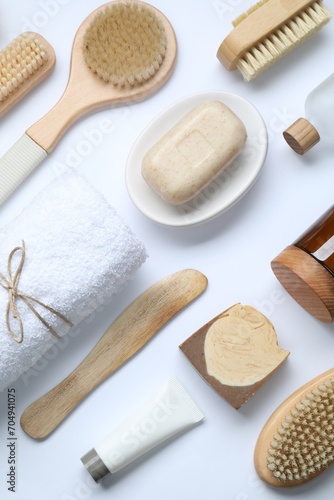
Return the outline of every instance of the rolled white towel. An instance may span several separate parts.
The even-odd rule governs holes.
[[[67,172],[49,184],[16,218],[0,231],[0,359],[0,392],[12,383],[38,360],[57,341],[56,334],[60,337],[66,334],[71,327],[65,319],[71,322],[73,328],[104,303],[129,280],[146,259],[147,255],[144,247],[131,230],[104,198],[86,179],[74,172]],[[35,307],[37,312],[46,322],[46,326],[29,307],[27,301]],[[9,311],[9,325],[6,319],[6,312],[10,300],[13,306]],[[24,299],[20,294],[26,295],[43,303],[39,304],[30,299]],[[21,263],[22,269],[15,284],[15,275]],[[12,316],[16,306],[19,314],[17,320]],[[48,310],[45,306],[53,308],[57,313]],[[20,332],[20,318],[24,332]],[[10,259],[11,251],[18,247]],[[7,267],[9,263],[11,267],[11,274]]]

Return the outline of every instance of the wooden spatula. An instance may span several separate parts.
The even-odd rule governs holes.
[[[144,292],[127,307],[107,330],[88,356],[79,364],[77,368],[55,387],[28,407],[21,416],[21,427],[27,434],[36,439],[42,439],[48,436],[79,403],[96,387],[145,345],[154,334],[171,318],[206,289],[207,279],[203,274],[196,270],[186,269],[173,274],[159,281]]]

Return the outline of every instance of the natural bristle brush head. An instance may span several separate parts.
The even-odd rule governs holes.
[[[144,4],[127,2],[113,5],[98,13],[86,31],[83,42],[83,52],[86,63],[90,69],[105,81],[119,86],[142,84],[156,74],[160,67],[166,54],[167,42],[165,30],[161,21],[153,12],[151,7]]]
[[[246,81],[252,80],[277,61],[314,34],[330,20],[331,14],[321,0],[261,0],[233,22],[234,29],[222,42],[217,52],[217,57],[227,70],[239,69]]]
[[[44,160],[47,154],[51,153],[69,127],[85,115],[99,109],[144,100],[163,86],[171,76],[175,67],[177,52],[177,41],[172,25],[164,14],[156,8],[138,0],[114,0],[97,8],[82,22],[73,41],[69,79],[63,95],[50,111],[31,126],[5,155],[0,160],[0,204],[8,198],[31,172]]]
[[[260,477],[271,486],[286,487],[301,485],[311,480],[327,469],[334,462],[334,369],[331,369],[307,383],[295,392],[281,404],[268,420],[261,432],[256,444],[254,456],[255,467]]]
[[[91,111],[113,105],[142,100],[156,92],[169,78],[174,70],[177,53],[177,41],[172,25],[163,13],[150,4],[137,0],[114,0],[99,7],[88,16],[79,27],[72,46],[71,68],[68,83],[63,96],[49,113],[27,130],[27,134],[48,153],[52,151],[62,135],[77,119]]]
[[[21,34],[8,44],[5,48],[0,51],[0,116],[4,115],[13,106],[39,83],[53,70],[55,63],[55,56],[53,48],[50,45],[43,37],[36,33],[30,32],[26,32]]]

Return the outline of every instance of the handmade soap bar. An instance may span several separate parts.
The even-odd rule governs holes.
[[[197,106],[185,116],[156,143],[148,151],[143,159],[141,172],[143,177],[150,187],[162,198],[167,202],[176,205],[189,201],[214,179],[218,175],[236,158],[243,148],[247,136],[245,126],[235,113],[220,101],[206,101]]]
[[[265,316],[251,306],[236,304],[210,321],[179,346],[199,373],[224,399],[237,409],[249,400],[255,393],[281,365],[288,358],[289,352],[278,347],[276,333],[272,324]]]

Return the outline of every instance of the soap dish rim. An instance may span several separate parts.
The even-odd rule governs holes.
[[[234,93],[222,91],[208,91],[204,92],[197,92],[175,101],[160,112],[148,124],[136,139],[128,155],[125,168],[125,182],[128,193],[132,201],[138,210],[154,222],[164,226],[177,227],[182,227],[198,225],[216,218],[234,206],[249,191],[256,181],[261,171],[266,159],[268,147],[268,137],[266,125],[257,108],[248,100]],[[217,100],[228,106],[244,122],[247,132],[247,138],[244,155],[240,155],[235,161],[242,161],[245,157],[244,164],[248,165],[251,161],[252,169],[248,168],[246,182],[241,183],[235,196],[227,201],[222,197],[218,204],[206,199],[207,206],[197,203],[201,207],[187,215],[184,207],[191,205],[192,201],[178,206],[169,204],[161,198],[148,186],[141,173],[141,166],[144,155],[150,147],[188,112],[200,103],[211,100]],[[227,175],[229,170],[236,164],[233,162],[221,175]],[[202,196],[201,193],[194,198],[195,205],[197,198]],[[250,149],[250,162],[247,153]]]

